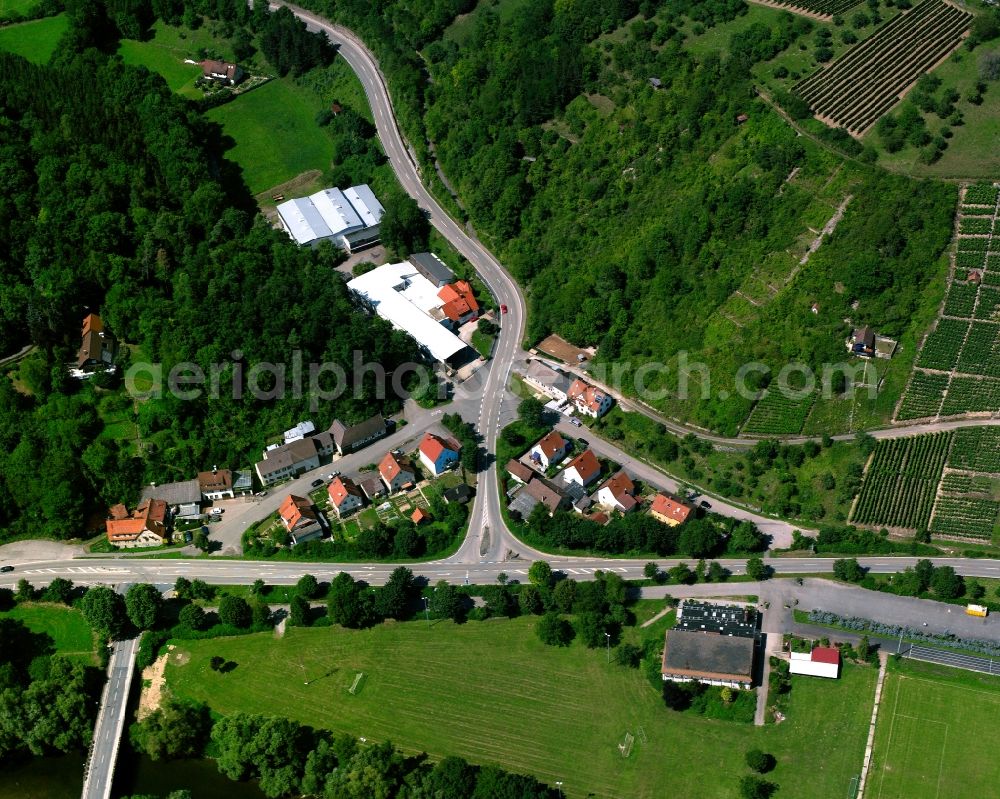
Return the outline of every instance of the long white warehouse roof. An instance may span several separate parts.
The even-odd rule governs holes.
[[[443,362],[467,346],[460,338],[430,316],[422,306],[429,291],[421,284],[426,283],[432,296],[437,294],[437,289],[407,261],[398,264],[384,265],[353,279],[347,284],[350,289],[367,298],[375,308],[376,312],[396,327],[406,332],[427,349],[436,360]]]
[[[344,235],[377,225],[384,213],[384,209],[368,186],[364,184],[341,191],[338,187],[325,189],[308,197],[289,200],[278,205],[277,211],[290,235],[300,244],[307,244],[317,240]]]

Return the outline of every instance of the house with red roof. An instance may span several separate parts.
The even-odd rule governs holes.
[[[569,452],[570,445],[557,431],[552,430],[538,441],[529,451],[529,459],[543,469],[547,469],[563,460]]]
[[[292,546],[307,541],[321,538],[323,534],[323,528],[313,503],[310,499],[295,495],[289,494],[283,502],[278,511],[279,518],[283,526],[290,536]]]
[[[166,501],[159,499],[146,499],[131,514],[123,504],[117,504],[110,509],[109,518],[106,522],[106,534],[109,542],[117,547],[132,548],[158,546],[164,544],[167,538],[166,524],[168,511]]]
[[[620,471],[604,482],[597,492],[598,503],[608,508],[617,510],[625,514],[633,510],[638,506],[638,501],[635,496],[635,485],[629,476],[624,471]]]
[[[614,402],[613,398],[606,392],[577,378],[571,385],[567,394],[569,402],[582,414],[595,418],[602,416],[610,410]]]
[[[430,519],[429,513],[418,507],[413,512],[411,515],[411,521],[418,526],[422,523]]]
[[[535,472],[528,466],[520,461],[512,458],[508,462],[504,467],[514,481],[523,484],[527,484],[535,476]]]
[[[650,506],[650,514],[659,521],[669,526],[678,526],[684,523],[692,512],[692,507],[662,493],[657,493]]]
[[[470,284],[462,279],[444,286],[438,291],[438,298],[442,300],[441,312],[455,328],[477,318],[479,314],[479,307]]]
[[[415,483],[415,473],[409,461],[402,457],[398,457],[389,451],[383,458],[379,464],[378,469],[382,480],[390,493],[412,488]]]
[[[328,487],[328,494],[332,506],[339,517],[345,516],[361,507],[363,503],[363,497],[359,488],[350,478],[337,476]]]
[[[809,652],[790,652],[789,673],[835,679],[839,678],[840,664],[840,653],[837,648],[816,646]]]
[[[590,484],[599,477],[601,469],[599,461],[593,451],[589,448],[573,458],[562,474],[564,483],[576,483],[584,488]]]
[[[438,476],[458,462],[461,445],[450,438],[446,438],[427,432],[422,439],[418,449],[420,462],[433,476]]]
[[[105,327],[103,320],[96,314],[90,313],[83,320],[81,339],[81,344],[77,354],[76,367],[81,373],[87,374],[113,367],[117,351],[117,341]]]

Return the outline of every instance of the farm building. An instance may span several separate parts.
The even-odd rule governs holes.
[[[454,331],[457,326],[474,318],[478,313],[478,306],[468,283],[461,281],[440,287],[410,261],[384,265],[349,281],[348,288],[377,314],[413,337],[422,348],[432,359],[453,367],[459,366],[469,361],[474,354],[469,347]]]
[[[816,646],[809,652],[791,652],[789,668],[790,673],[835,679],[839,677],[840,659],[840,653],[838,649],[831,647],[822,647]]]
[[[277,211],[281,225],[291,238],[301,245],[315,246],[322,241],[330,241],[348,252],[356,251],[377,242],[379,238],[379,225],[384,212],[384,208],[367,185],[363,184],[343,190],[336,188],[325,189],[308,197],[289,200],[278,205]]]

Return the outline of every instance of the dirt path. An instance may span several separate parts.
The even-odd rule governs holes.
[[[164,653],[150,666],[144,669],[142,675],[143,686],[141,692],[136,715],[138,720],[141,720],[157,709],[162,702],[163,690],[165,682],[165,668],[169,654],[175,647],[171,644]]]

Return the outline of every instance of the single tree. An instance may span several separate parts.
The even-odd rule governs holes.
[[[437,618],[449,618],[457,622],[462,620],[465,614],[466,600],[457,587],[442,579],[436,585],[429,602],[429,610]]]
[[[238,628],[245,628],[250,626],[252,619],[252,611],[246,600],[241,597],[226,594],[221,598],[218,610],[219,619],[222,623]]]
[[[203,609],[198,605],[192,603],[186,605],[179,610],[178,619],[179,623],[194,631],[200,631],[205,629],[207,625],[207,615]]]
[[[745,756],[745,760],[748,767],[755,772],[761,774],[766,773],[774,768],[775,762],[775,758],[771,755],[755,748],[748,751]]]
[[[318,581],[312,574],[306,574],[297,581],[296,590],[297,595],[307,599],[312,599],[318,594]]]
[[[555,613],[550,612],[540,617],[536,624],[536,634],[543,643],[554,646],[568,646],[573,637],[573,630],[570,624]]]
[[[124,599],[119,594],[105,586],[92,586],[82,598],[80,607],[91,628],[103,639],[115,639],[121,636],[127,624],[127,618]]]
[[[264,580],[260,579],[256,579],[251,587],[250,592],[252,596],[258,597],[262,596],[265,590],[266,586]]]
[[[839,559],[834,562],[833,567],[834,576],[838,579],[847,582],[856,583],[861,581],[865,575],[865,570],[859,563],[856,558],[850,558],[848,559]]]
[[[308,626],[310,622],[310,609],[308,600],[298,594],[293,596],[290,605],[289,623],[293,626]]]
[[[765,564],[761,558],[757,557],[752,557],[747,560],[746,567],[746,574],[753,580],[759,581],[767,579],[770,575],[770,567]]]
[[[133,585],[128,589],[125,599],[126,611],[129,619],[138,630],[149,630],[154,628],[158,620],[162,603],[162,596],[159,590],[149,584],[142,583]]]
[[[539,428],[544,426],[545,407],[541,401],[534,397],[529,397],[522,400],[518,406],[518,417],[521,422],[533,428]]]
[[[529,581],[533,584],[540,587],[549,587],[553,579],[553,573],[550,564],[542,560],[533,562],[529,568],[528,575]]]

